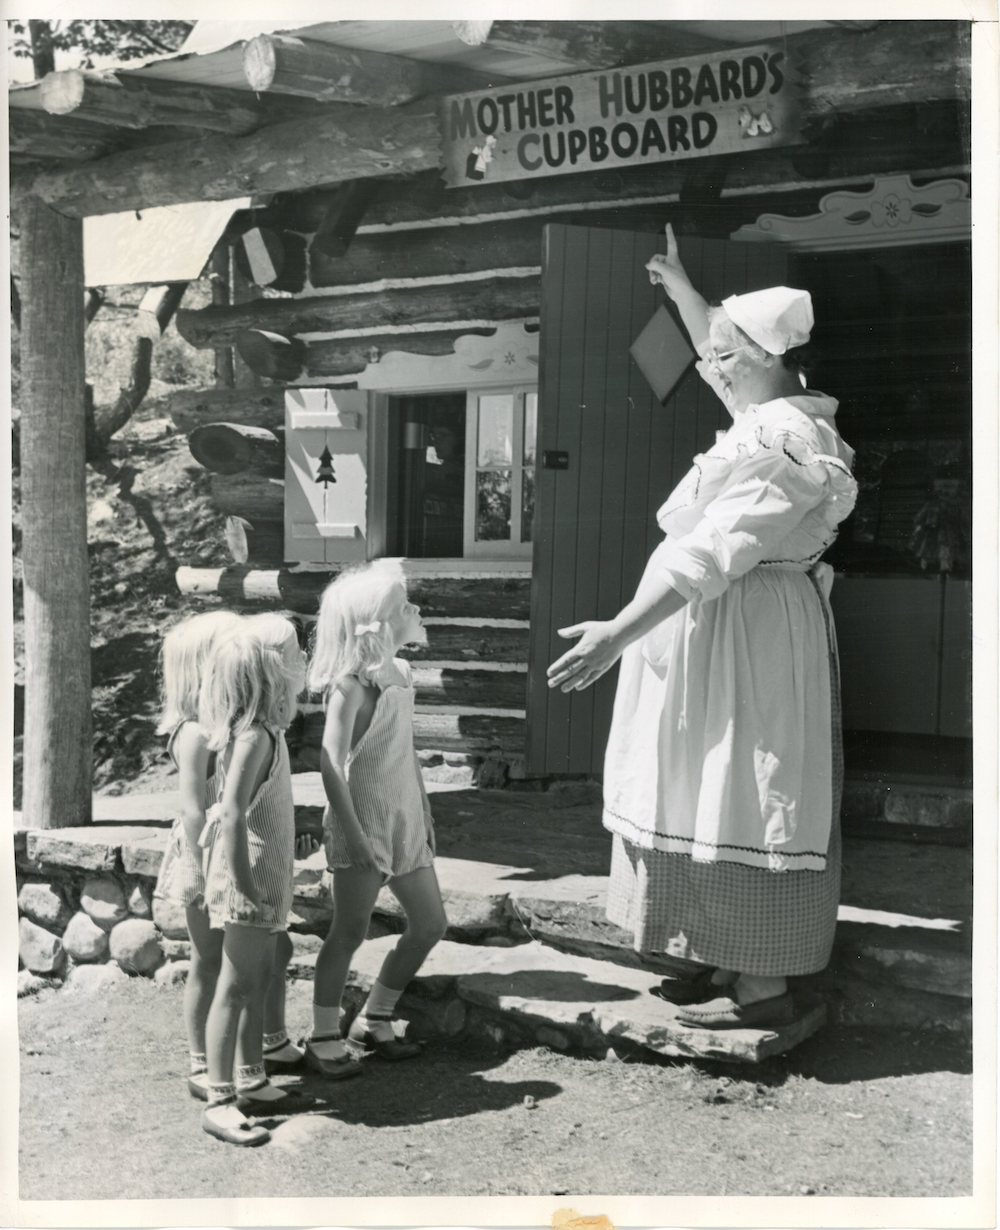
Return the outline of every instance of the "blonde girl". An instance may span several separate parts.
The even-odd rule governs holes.
[[[205,822],[206,809],[215,802],[214,756],[197,721],[198,693],[205,666],[220,637],[239,627],[239,616],[227,611],[211,611],[185,619],[165,635],[161,652],[163,707],[156,733],[167,736],[167,749],[179,775],[179,809],[169,837],[153,896],[184,908],[191,949],[190,964],[184,992],[184,1015],[190,1054],[189,1089],[195,1097],[205,1098],[207,1089],[206,1022],[221,962],[222,934],[211,930],[204,902],[205,883],[198,841]]]
[[[262,1048],[264,1005],[274,969],[276,936],[285,931],[291,902],[295,833],[289,762],[283,731],[295,715],[296,697],[304,681],[304,662],[290,622],[283,638],[261,635],[261,627],[244,626],[222,639],[208,663],[199,696],[199,718],[209,748],[217,753],[218,802],[211,810],[201,841],[206,851],[206,902],[211,926],[223,931],[222,964],[207,1021],[208,1103],[201,1120],[206,1133],[238,1145],[260,1145],[270,1138],[268,1131],[245,1118],[243,1110],[286,1111],[295,1094],[273,1087],[265,1075]],[[234,1074],[238,1039],[241,1062]]]
[[[306,1063],[324,1075],[335,1079],[358,1072],[350,1057],[373,1053],[392,1061],[418,1055],[419,1045],[396,1038],[391,1021],[399,996],[446,930],[447,922],[433,865],[434,839],[432,818],[412,739],[413,688],[409,664],[395,656],[403,644],[427,641],[418,608],[408,601],[403,573],[398,564],[382,561],[339,575],[324,591],[317,623],[315,649],[309,676],[310,689],[324,693],[326,712],[320,766],[328,803],[324,819],[324,843],[333,880],[334,919],[315,966],[313,1031],[306,1044]],[[341,1031],[341,1001],[352,958],[365,937],[377,894],[386,883],[407,913],[406,931],[386,958],[366,1002],[345,1040]]]

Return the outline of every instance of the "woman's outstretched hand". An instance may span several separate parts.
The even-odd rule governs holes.
[[[667,248],[666,253],[652,256],[645,267],[649,273],[650,283],[662,285],[668,295],[673,299],[676,289],[690,287],[690,280],[679,258],[677,243],[671,223],[667,223],[665,229]]]
[[[611,623],[604,621],[586,621],[557,631],[564,638],[580,637],[577,644],[550,666],[547,672],[549,688],[560,688],[563,693],[582,690],[592,684],[610,669],[620,657],[623,648],[611,631]]]

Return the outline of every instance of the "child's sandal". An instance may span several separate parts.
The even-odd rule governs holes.
[[[241,1147],[254,1147],[270,1141],[271,1135],[268,1130],[247,1120],[238,1109],[236,1096],[210,1103],[202,1113],[202,1128],[208,1134],[221,1141]],[[212,1118],[213,1112],[229,1106],[240,1115],[239,1120],[228,1125],[215,1122]]]
[[[359,1058],[373,1056],[392,1062],[415,1058],[421,1055],[424,1049],[422,1042],[410,1041],[396,1037],[382,1038],[374,1031],[361,1024],[358,1016],[350,1028],[346,1042],[348,1049]]]
[[[307,1066],[328,1080],[341,1080],[362,1075],[362,1066],[346,1052],[343,1056],[332,1058],[323,1057],[316,1053],[312,1043],[330,1041],[343,1041],[342,1035],[338,1032],[314,1035],[302,1041],[305,1051],[304,1060]]]

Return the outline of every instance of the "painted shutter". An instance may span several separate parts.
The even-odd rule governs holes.
[[[617,674],[614,670],[584,693],[565,696],[546,687],[546,667],[573,643],[559,637],[556,629],[588,619],[612,617],[632,596],[648,556],[660,536],[654,512],[690,466],[693,455],[713,443],[716,431],[729,423],[723,406],[691,367],[661,407],[628,351],[663,301],[663,292],[650,285],[643,264],[664,245],[662,235],[551,225],[546,227],[543,254],[540,354],[539,434],[530,637],[527,766],[530,775],[601,773]],[[785,281],[785,253],[778,245],[687,239],[679,241],[682,257],[694,283],[709,300]],[[543,454],[568,453],[567,469],[547,468]]]
[[[319,389],[294,389],[286,392],[285,401],[285,560],[298,562],[343,563],[366,559],[367,477],[367,394],[357,390]]]

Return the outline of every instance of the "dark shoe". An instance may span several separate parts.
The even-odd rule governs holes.
[[[242,1147],[254,1147],[266,1143],[271,1137],[268,1130],[245,1119],[232,1127],[223,1126],[212,1121],[211,1116],[212,1110],[223,1105],[231,1105],[235,1103],[235,1098],[224,1103],[212,1103],[202,1112],[202,1128],[208,1134],[222,1141]]]
[[[314,1109],[318,1103],[316,1098],[296,1087],[280,1087],[281,1098],[254,1096],[264,1089],[273,1090],[279,1088],[268,1082],[251,1090],[237,1089],[236,1102],[239,1109],[261,1118],[299,1113]]]
[[[318,1036],[305,1040],[303,1044],[305,1049],[304,1062],[311,1069],[328,1080],[342,1080],[362,1075],[363,1068],[356,1060],[348,1055],[339,1058],[324,1058],[318,1055],[313,1048],[312,1043],[322,1041],[341,1040],[339,1034]]]
[[[650,988],[650,994],[672,1004],[683,1005],[703,1002],[717,994],[722,988],[711,981],[715,971],[715,967],[709,967],[689,978],[665,978],[659,985]]]
[[[291,1059],[280,1059],[271,1057],[265,1049],[262,1057],[265,1067],[265,1072],[269,1075],[274,1075],[299,1071],[305,1062],[305,1055],[303,1054]],[[284,1049],[280,1046],[277,1050]]]
[[[795,1018],[795,1005],[792,995],[786,992],[781,995],[743,1005],[728,997],[722,997],[680,1008],[675,1019],[680,1024],[709,1029],[750,1028],[769,1028],[791,1023]]]
[[[419,1057],[423,1051],[423,1044],[415,1041],[408,1041],[394,1036],[390,1039],[379,1038],[376,1033],[363,1025],[360,1016],[352,1023],[345,1043],[353,1054],[360,1058],[371,1056],[394,1062]]]

